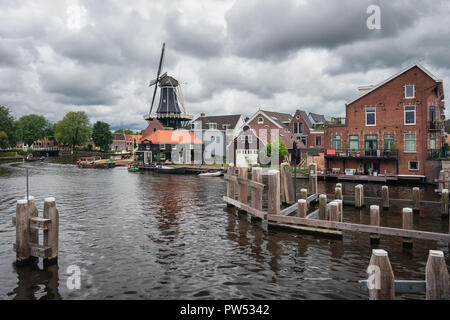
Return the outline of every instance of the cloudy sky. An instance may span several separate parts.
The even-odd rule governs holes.
[[[298,108],[331,116],[344,115],[344,104],[356,96],[358,86],[378,83],[411,64],[419,62],[444,81],[446,93],[450,88],[450,1],[389,0],[209,0],[127,0],[0,0],[0,104],[10,107],[17,118],[28,113],[43,114],[52,121],[59,121],[67,111],[85,110],[92,121],[103,120],[115,127],[144,128],[146,124],[142,117],[148,112],[153,91],[147,85],[156,75],[162,43],[167,42],[164,70],[180,81],[188,112],[192,114],[242,114],[251,116],[259,107],[277,111],[294,113]],[[370,15],[365,11],[373,3],[381,8],[381,30],[368,30],[366,22]]]

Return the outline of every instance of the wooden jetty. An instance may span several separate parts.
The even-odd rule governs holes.
[[[390,199],[388,186],[382,186],[382,198],[370,198],[364,196],[364,185],[355,185],[355,193],[351,196],[342,195],[342,185],[338,184],[333,195],[318,195],[317,190],[317,181],[316,166],[310,166],[311,173],[309,186],[314,192],[307,197],[307,191],[302,189],[301,200],[281,211],[281,202],[287,203],[288,199],[297,198],[292,193],[294,188],[286,187],[286,183],[292,183],[291,179],[281,179],[280,171],[276,170],[267,171],[268,179],[267,186],[258,179],[262,168],[252,168],[252,179],[248,180],[248,168],[237,168],[240,174],[236,176],[236,168],[230,166],[225,177],[227,184],[227,195],[222,198],[228,205],[236,207],[240,213],[245,213],[262,220],[263,228],[272,227],[279,227],[296,231],[318,234],[323,236],[342,237],[342,231],[361,232],[370,234],[373,242],[379,241],[380,235],[397,236],[402,238],[402,242],[405,247],[412,247],[412,239],[418,239],[450,242],[450,233],[438,233],[412,229],[412,213],[419,211],[422,206],[440,207],[443,216],[448,216],[448,191],[446,191],[441,202],[420,201],[420,189],[414,187],[411,199]],[[403,211],[403,228],[393,228],[381,226],[379,216],[380,208],[386,208],[395,203],[410,205],[409,209]],[[366,225],[343,222],[344,205],[353,205],[359,209],[369,203],[373,203],[371,210],[371,225]],[[312,212],[305,211],[305,201],[307,205],[319,201],[319,209]],[[262,196],[266,189],[268,201],[267,208],[263,209],[262,204]],[[285,172],[287,166],[283,164],[281,172]]]
[[[425,275],[425,280],[396,280],[394,274],[388,255],[387,251],[380,249],[374,249],[367,269],[368,279],[359,281],[362,290],[368,293],[370,300],[394,300],[396,293],[424,293],[427,300],[450,300],[449,287],[449,276],[443,252],[435,250],[430,250],[426,266]]]
[[[58,254],[59,230],[59,213],[56,207],[55,198],[46,198],[44,201],[43,217],[39,217],[37,206],[36,208],[34,197],[29,196],[28,199],[18,200],[16,207],[16,216],[11,220],[16,227],[16,243],[12,246],[16,254],[16,265],[23,265],[30,262],[34,262],[39,258],[43,258],[45,265],[57,264]],[[39,244],[39,230],[43,230],[43,244]]]

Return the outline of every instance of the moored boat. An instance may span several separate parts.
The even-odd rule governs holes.
[[[223,175],[222,171],[218,171],[214,172],[207,172],[199,174],[199,176],[204,177],[219,177]]]
[[[157,166],[156,169],[157,172],[161,173],[178,174],[184,174],[185,172],[185,167],[181,167],[163,166]]]

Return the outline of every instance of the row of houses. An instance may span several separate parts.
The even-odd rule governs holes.
[[[171,156],[183,137],[189,146],[188,150],[182,151],[184,160],[203,163],[212,159],[240,165],[256,164],[261,150],[273,138],[271,133],[274,129],[279,134],[275,137],[284,142],[289,152],[289,161],[293,159],[294,141],[299,149],[299,158],[306,164],[312,161],[317,162],[321,170],[332,173],[365,174],[375,175],[380,174],[415,176],[425,177],[430,173],[435,174],[440,165],[439,158],[447,157],[444,148],[446,136],[444,131],[445,109],[443,82],[419,64],[414,64],[376,85],[358,87],[359,94],[345,105],[345,117],[327,119],[324,115],[297,110],[291,114],[271,110],[259,109],[251,117],[245,118],[241,115],[208,116],[203,114],[187,125],[164,127],[157,117],[150,118],[148,127],[140,138],[137,154],[139,160],[149,162],[172,160]],[[196,151],[204,156],[195,158]],[[209,154],[211,144],[216,146]]]

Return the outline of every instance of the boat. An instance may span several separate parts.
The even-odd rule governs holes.
[[[139,167],[135,166],[128,166],[128,171],[131,172],[138,172],[140,170]]]
[[[160,173],[179,174],[184,174],[186,168],[184,167],[179,167],[165,166],[161,165],[156,167],[156,171]]]
[[[32,157],[28,157],[24,160],[27,162],[34,162],[41,161],[41,162],[45,160],[45,157],[36,158]]]
[[[207,172],[199,174],[199,176],[204,177],[219,177],[223,175],[223,172],[221,171],[217,171],[215,172]]]

